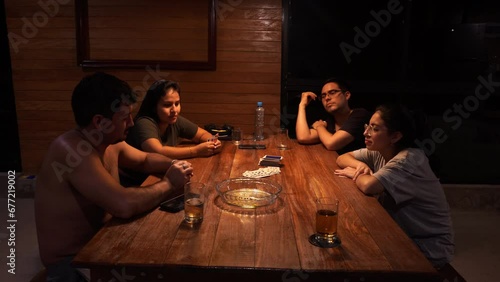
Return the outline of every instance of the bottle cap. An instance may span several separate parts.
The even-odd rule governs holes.
[[[257,101],[257,106],[260,107],[264,106],[263,105],[263,103],[259,101],[258,103]]]

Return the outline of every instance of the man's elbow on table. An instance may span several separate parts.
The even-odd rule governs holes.
[[[334,141],[336,142],[326,143],[324,144],[325,148],[330,151],[335,151],[340,150],[347,145],[342,142],[338,142]]]
[[[107,211],[110,214],[114,217],[126,219],[130,218],[137,214],[138,214],[138,206],[137,200],[124,198],[124,199],[117,200]]]
[[[328,138],[323,139],[322,141],[324,145],[327,149],[332,151],[336,151],[340,150],[346,146],[350,143],[354,141],[354,137],[349,133],[346,132],[342,130],[339,130]]]
[[[307,145],[308,144],[315,144],[319,142],[319,140],[320,139],[309,136],[303,136],[299,134],[297,134],[296,137],[298,143],[301,144]]]

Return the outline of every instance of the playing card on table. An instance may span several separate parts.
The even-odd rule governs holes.
[[[251,178],[261,178],[270,176],[275,174],[279,174],[280,172],[280,168],[278,167],[266,167],[264,168],[260,168],[256,170],[250,171],[245,171],[243,174],[243,176]]]
[[[283,158],[282,156],[266,155],[260,159],[258,164],[262,166],[273,166],[280,167],[282,166],[281,161]]]

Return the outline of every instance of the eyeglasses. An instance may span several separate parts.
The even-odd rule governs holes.
[[[367,131],[367,135],[371,136],[371,135],[374,131],[375,133],[381,130],[383,128],[379,128],[381,127],[365,124],[364,125],[364,129],[366,133]]]
[[[326,93],[322,93],[321,95],[321,99],[325,99],[328,95],[328,97],[332,97],[339,93],[344,92],[344,90],[338,89],[334,89],[330,90]]]

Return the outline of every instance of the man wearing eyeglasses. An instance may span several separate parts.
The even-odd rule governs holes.
[[[345,81],[335,78],[329,78],[323,85],[320,97],[312,92],[303,92],[301,98],[298,109],[298,113],[296,125],[296,136],[299,143],[304,144],[315,144],[320,142],[329,150],[337,150],[339,154],[364,147],[364,138],[363,133],[365,124],[369,122],[371,113],[362,108],[350,109],[348,102],[351,96],[349,86]],[[306,108],[312,100],[320,99],[328,115],[327,120],[316,120],[310,128],[306,115]]]

